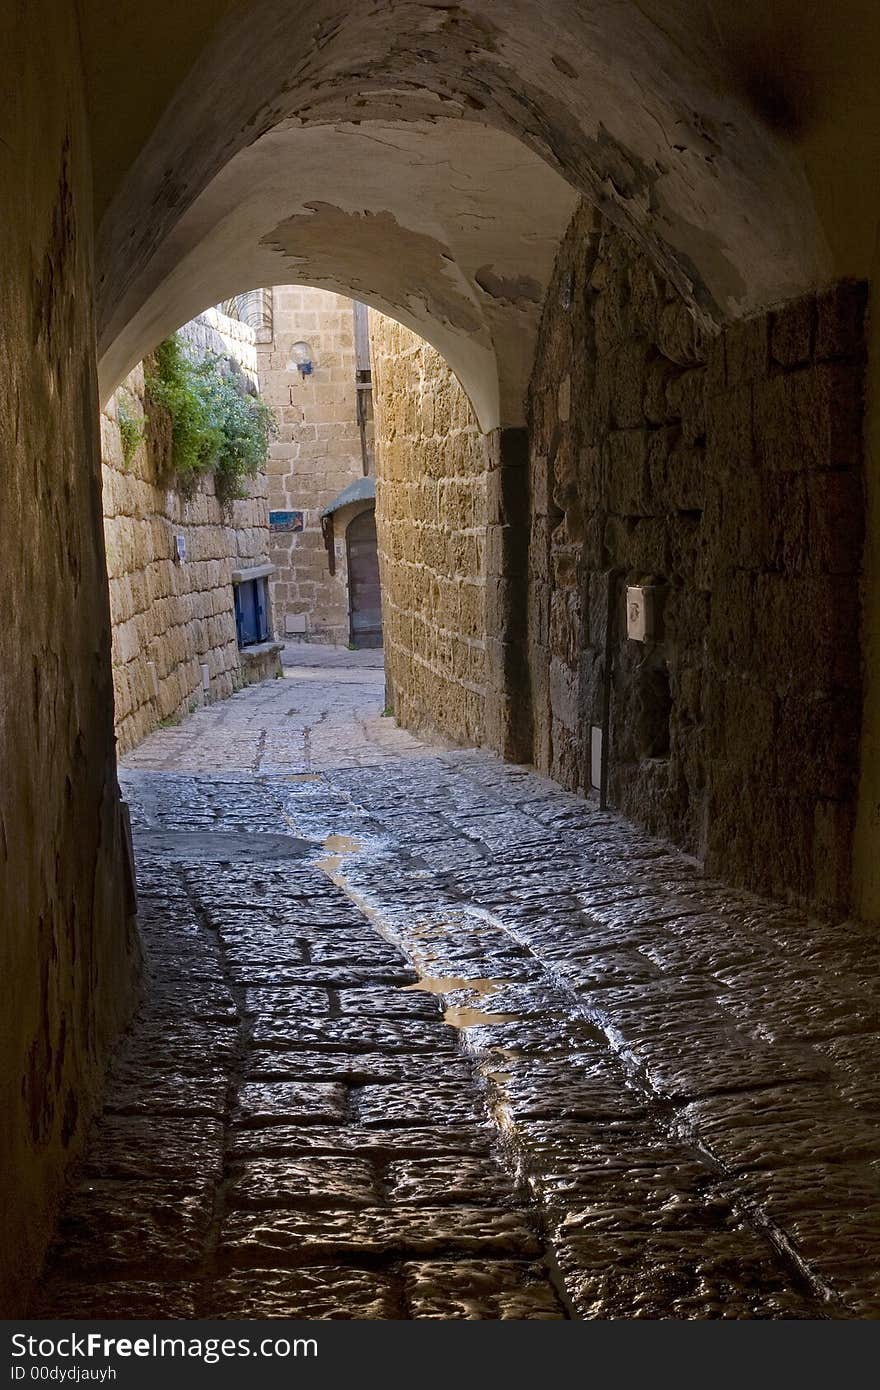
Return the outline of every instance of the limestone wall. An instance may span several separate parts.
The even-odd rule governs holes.
[[[159,482],[148,434],[128,464],[124,462],[117,403],[121,396],[132,414],[143,419],[143,370],[139,366],[109,404],[102,418],[103,505],[113,638],[113,677],[118,748],[121,754],[136,745],[162,721],[177,719],[207,699],[226,697],[246,680],[237,643],[231,571],[268,562],[268,509],[266,477],[262,475],[249,482],[249,497],[223,512],[214,494],[213,480],[207,477],[189,501]],[[203,322],[187,332],[196,350],[217,350],[214,326]],[[176,535],[185,537],[186,560],[176,560]],[[202,665],[208,666],[209,692],[203,689]],[[228,328],[225,347],[234,346],[235,329]],[[253,356],[253,330],[237,325],[249,339]]]
[[[239,366],[255,387],[259,387],[257,343],[257,331],[246,322],[210,306],[178,331],[196,358],[213,356],[229,358]]]
[[[486,702],[486,647],[485,634],[487,478],[495,442],[482,434],[464,391],[439,354],[415,334],[381,315],[370,315],[376,424],[377,511],[388,689],[398,723],[412,729],[434,729],[460,742],[477,743],[483,740]]]
[[[848,903],[860,712],[859,599],[863,531],[862,398],[864,286],[847,283],[729,328],[715,341],[701,337],[681,299],[625,238],[584,209],[569,228],[547,298],[530,397],[531,489],[528,638],[535,763],[568,788],[590,785],[590,729],[602,722],[607,620],[610,611],[610,802],[636,820],[695,851],[718,874],[762,890],[837,905]],[[660,585],[667,601],[654,643],[626,640],[624,588],[644,582]]]
[[[344,523],[335,528],[336,573],[331,575],[321,530],[320,513],[348,484],[364,476],[361,436],[357,418],[356,365],[352,301],[342,296],[303,286],[273,287],[273,338],[258,349],[261,390],[279,420],[279,435],[271,447],[268,472],[270,509],[303,512],[302,532],[273,531],[269,552],[277,570],[272,584],[278,634],[337,644],[349,642],[349,611]],[[305,376],[287,366],[294,341],[307,340],[314,352],[314,370]],[[372,448],[372,425],[366,443]],[[339,520],[351,520],[352,512]]]
[[[114,757],[109,615],[101,522],[98,411],[94,356],[91,177],[74,7],[36,0],[26,6],[6,7],[0,19],[0,40],[16,92],[4,108],[4,137],[0,145],[0,190],[10,214],[0,222],[0,291],[8,326],[0,342],[0,514],[3,530],[0,564],[5,616],[0,631],[0,1026],[0,1317],[20,1317],[50,1232],[68,1164],[76,1157],[98,1096],[106,1059],[130,1007],[137,952],[126,896],[123,839]]]

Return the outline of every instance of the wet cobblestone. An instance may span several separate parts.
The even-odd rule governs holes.
[[[105,1109],[63,1217],[35,1308],[40,1316],[408,1318],[859,1318],[880,1316],[880,1102],[877,1085],[879,945],[855,923],[827,923],[704,880],[684,857],[532,773],[479,752],[425,746],[382,717],[382,671],[338,665],[329,673],[311,665],[157,733],[128,758],[122,779],[133,813],[147,969],[143,1002],[109,1078]]]

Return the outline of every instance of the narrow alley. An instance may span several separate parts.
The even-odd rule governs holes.
[[[827,923],[704,878],[692,860],[539,775],[488,753],[419,741],[385,716],[382,654],[287,646],[284,678],[257,685],[156,731],[121,763],[120,780],[132,814],[145,962],[140,1010],[116,1054],[106,1097],[31,1312],[35,1317],[292,1318],[848,1318],[880,1315],[880,1091],[872,1063],[880,1027],[880,945],[867,927]]]

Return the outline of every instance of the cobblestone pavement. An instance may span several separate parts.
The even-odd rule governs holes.
[[[383,672],[337,655],[331,670],[309,654],[277,681],[253,688],[154,735],[127,759],[122,779],[135,822],[147,975],[143,1004],[113,1069],[105,1109],[62,1223],[34,1313],[39,1316],[478,1318],[872,1318],[880,1315],[880,1086],[877,1079],[880,943],[864,928],[822,922],[701,878],[687,859],[531,772],[479,752],[426,746],[382,717]]]

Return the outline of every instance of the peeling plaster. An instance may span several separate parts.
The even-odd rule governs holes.
[[[345,245],[310,246],[301,264],[314,283],[373,287],[387,313],[404,306],[408,323],[447,353],[475,356],[454,335],[490,336],[500,378],[495,389],[505,423],[522,422],[522,299],[513,294],[506,319],[488,308],[494,296],[473,277],[486,266],[501,281],[527,277],[544,287],[547,275],[510,256],[514,244],[523,250],[537,220],[557,245],[578,196],[586,196],[653,259],[709,328],[782,300],[830,278],[831,259],[791,137],[818,109],[785,53],[775,97],[744,41],[738,67],[723,39],[734,21],[694,1],[623,0],[617,5],[566,0],[463,0],[461,4],[381,3],[360,10],[329,0],[295,8],[286,0],[240,0],[192,50],[188,81],[167,95],[166,110],[116,186],[99,236],[99,313],[105,387],[146,327],[168,319],[161,292],[183,264],[205,288],[225,277],[215,258],[222,244],[233,263],[225,282],[266,283],[269,242],[278,247],[276,278],[289,278],[292,266],[285,239],[272,231],[320,203],[341,210],[332,227]],[[398,285],[350,246],[349,231],[371,240],[370,217],[385,215],[412,235]],[[92,27],[86,15],[86,55],[99,87],[117,26]],[[318,167],[291,146],[267,176],[262,151],[282,134],[321,145],[323,164]],[[466,148],[473,207],[462,208],[449,145]],[[734,22],[761,30],[765,8],[744,0]],[[425,255],[433,270],[429,285],[415,290],[405,276]],[[385,161],[368,197],[352,195],[376,160]],[[173,6],[153,0],[157,33],[172,19]],[[498,139],[511,149],[507,179],[499,178]],[[549,217],[543,202],[554,176],[570,195],[553,194]],[[129,73],[131,83],[160,80],[155,67]],[[485,377],[468,391],[489,400]]]
[[[414,296],[424,304],[426,314],[450,328],[487,340],[486,328],[460,288],[455,285],[454,259],[448,247],[425,235],[402,226],[389,210],[350,213],[328,203],[307,203],[307,214],[295,214],[261,238],[261,243],[293,260],[298,277],[306,282],[318,275],[328,246],[335,247],[334,271],[360,293],[378,297],[401,312],[411,311]],[[358,265],[365,246],[375,247],[375,274],[370,283],[359,282]]]
[[[524,302],[531,304],[539,304],[543,301],[544,287],[541,283],[529,276],[505,277],[497,273],[492,266],[487,265],[479,268],[475,273],[474,278],[478,286],[493,298],[514,306]]]
[[[442,353],[468,392],[483,428],[521,421],[541,303],[552,269],[557,243],[577,204],[576,194],[554,171],[509,136],[483,127],[476,142],[473,127],[457,119],[400,126],[383,123],[304,128],[289,122],[256,142],[229,164],[180,221],[174,238],[153,257],[149,272],[124,299],[102,335],[101,389],[107,395],[156,341],[209,304],[256,285],[301,282],[357,297],[416,331]],[[514,302],[488,295],[474,277],[486,266],[501,281],[524,285],[527,297]]]

